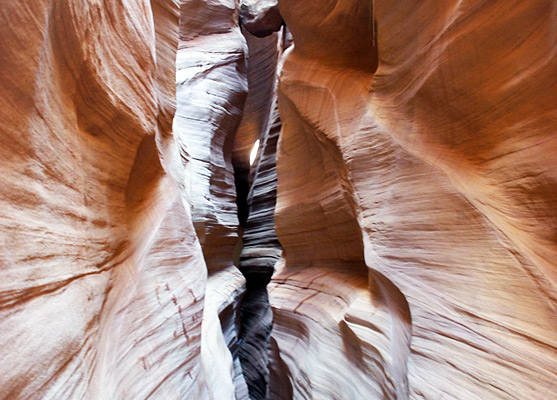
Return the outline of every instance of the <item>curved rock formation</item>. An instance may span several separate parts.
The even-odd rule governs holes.
[[[183,157],[188,159],[188,167],[191,173],[187,174],[185,184],[192,206],[192,212],[197,233],[204,250],[205,258],[210,269],[218,269],[230,266],[234,246],[237,240],[238,217],[234,202],[236,197],[232,164],[233,141],[241,119],[247,91],[246,43],[238,25],[235,1],[208,2],[200,5],[199,1],[188,1],[183,6],[181,16],[181,38],[177,58],[177,113],[174,122],[174,130]]]
[[[237,399],[248,398],[247,390],[237,353],[240,299],[245,289],[245,280],[233,263],[234,248],[238,240],[238,214],[235,202],[236,194],[232,158],[235,135],[242,117],[247,91],[247,46],[238,24],[238,3],[232,0],[206,1],[192,1],[182,4],[180,23],[180,40],[177,57],[177,110],[174,122],[174,131],[182,157],[188,160],[184,186],[192,208],[193,220],[209,272],[203,317],[202,357],[209,384],[210,397],[216,399]]]
[[[284,23],[279,10],[278,0],[241,0],[241,17],[242,25],[252,34],[258,37],[264,37],[269,35],[273,32],[277,32]]]
[[[274,231],[274,215],[276,195],[276,146],[281,126],[275,95],[276,73],[278,60],[283,51],[283,36],[281,32],[263,39],[258,39],[245,32],[250,51],[249,78],[250,90],[242,123],[238,132],[237,142],[245,141],[256,134],[261,143],[256,159],[251,169],[245,170],[245,157],[241,158],[241,147],[236,147],[239,153],[239,160],[236,165],[237,170],[244,170],[249,176],[250,187],[246,197],[247,214],[243,233],[239,267],[246,279],[246,290],[241,306],[242,332],[239,356],[249,389],[250,399],[266,399],[269,374],[268,365],[269,342],[272,325],[272,314],[266,287],[270,280],[282,250]]]
[[[0,5],[0,159],[0,399],[192,399],[197,400],[322,399],[550,399],[557,389],[557,208],[557,2],[550,0],[517,1],[513,0],[241,0],[19,0]],[[257,137],[262,141],[257,161],[250,168],[248,154]],[[285,47],[286,22],[296,44],[279,60]]]
[[[0,292],[0,397],[5,399],[134,398],[203,398],[207,394],[204,373],[200,366],[201,322],[206,271],[199,243],[176,183],[183,168],[174,146],[170,127],[174,111],[174,80],[179,8],[175,1],[42,1],[7,2],[0,7],[1,127],[2,180],[0,194],[1,287]]]
[[[554,2],[455,1],[442,3],[431,1],[334,1],[325,2],[280,0],[280,10],[294,37],[295,46],[284,63],[279,90],[283,128],[279,149],[276,230],[284,250],[284,260],[273,280],[270,299],[273,306],[275,347],[271,398],[420,398],[513,399],[550,397],[555,389],[557,365],[555,295],[556,214],[555,132],[557,68],[555,23],[557,8]]]

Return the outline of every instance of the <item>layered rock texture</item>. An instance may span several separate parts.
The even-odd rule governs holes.
[[[238,6],[234,0],[201,2],[187,0],[182,6],[180,24],[180,40],[177,56],[177,109],[174,121],[174,132],[182,157],[188,160],[185,176],[184,187],[191,206],[195,229],[202,246],[208,274],[203,321],[202,354],[203,364],[208,378],[211,399],[234,399],[236,390],[238,398],[247,398],[247,391],[236,349],[239,323],[239,302],[245,288],[245,280],[233,263],[234,248],[238,239],[238,222],[232,152],[235,133],[240,123],[247,94],[247,46],[239,27]]]
[[[557,5],[556,1],[450,0],[243,0],[23,0],[0,4],[0,171],[0,399],[191,399],[195,400],[382,399],[552,399],[557,391],[557,135]],[[250,166],[249,153],[256,139],[261,143],[255,163]],[[287,51],[290,30],[294,43]]]
[[[557,167],[556,107],[557,103],[556,2],[450,1],[280,1],[281,12],[296,44],[284,62],[279,90],[283,128],[279,144],[276,230],[285,254],[270,291],[274,314],[273,338],[276,342],[273,364],[278,381],[271,382],[273,398],[507,399],[552,398],[556,391],[557,372],[555,295]]]
[[[284,45],[283,32],[270,36],[263,40],[255,38],[246,32],[249,47],[250,61],[250,92],[243,120],[237,138],[253,136],[249,134],[255,127],[260,143],[259,150],[249,178],[250,188],[246,198],[247,213],[242,239],[243,246],[239,261],[240,270],[246,278],[246,291],[243,298],[241,311],[242,323],[242,341],[240,347],[240,357],[248,385],[251,399],[265,399],[268,385],[269,373],[267,368],[272,318],[271,308],[266,287],[270,280],[282,250],[274,231],[274,216],[277,180],[276,169],[276,147],[281,125],[275,96],[267,96],[275,92],[276,74],[278,55],[282,54]],[[236,167],[242,170],[243,165],[238,163]]]
[[[19,2],[0,6],[2,91],[1,144],[3,180],[0,190],[1,283],[0,328],[1,369],[0,398],[13,399],[25,398],[50,399],[235,398],[235,392],[248,394],[238,360],[234,363],[231,351],[237,336],[239,298],[245,285],[240,271],[231,268],[237,225],[230,144],[241,116],[242,98],[246,96],[245,44],[237,23],[238,5],[232,2],[213,9],[211,3],[164,1],[90,1]],[[214,46],[210,34],[217,32],[228,38],[221,58],[204,59],[202,50],[185,55],[194,36],[205,34],[205,51]],[[198,69],[193,73],[187,66],[193,59]],[[221,17],[213,28],[209,22],[216,14]],[[178,114],[174,120],[176,95],[178,99]],[[196,117],[204,124],[191,127]],[[234,59],[231,68],[219,68]],[[216,88],[207,82],[225,82]],[[221,88],[231,93],[221,98]],[[198,76],[206,77],[204,88]],[[211,204],[202,200],[211,194]],[[210,167],[211,173],[199,179]]]
[[[201,327],[207,271],[180,183],[185,167],[177,151],[171,129],[175,100],[175,61],[178,36],[179,5],[173,1],[44,1],[5,2],[0,6],[1,122],[2,180],[0,190],[1,293],[0,314],[0,397],[4,399],[80,399],[203,398],[207,392],[205,375],[200,363]]]

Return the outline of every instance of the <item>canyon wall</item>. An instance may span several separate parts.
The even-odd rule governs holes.
[[[175,83],[180,4],[173,0],[89,1],[40,1],[4,2],[0,8],[1,139],[2,177],[0,191],[0,359],[0,399],[71,399],[212,398],[201,357],[202,326],[207,268],[192,222],[189,203],[184,186],[187,162],[176,143],[171,129],[175,106]]]
[[[557,257],[557,5],[556,1],[408,0],[179,0],[24,0],[0,5],[0,169],[0,399],[340,399],[549,399],[557,389],[556,261]],[[249,153],[256,139],[261,143],[255,163],[250,166]]]
[[[247,390],[239,360],[236,354],[239,331],[239,306],[241,297],[245,289],[245,281],[241,273],[233,264],[233,252],[238,239],[238,212],[235,201],[236,197],[234,170],[232,164],[232,153],[235,133],[240,123],[248,90],[247,77],[247,45],[239,27],[237,2],[233,0],[213,1],[185,1],[182,5],[180,24],[180,39],[177,56],[177,109],[174,121],[174,132],[182,157],[188,160],[183,184],[192,209],[193,223],[202,247],[208,271],[203,320],[202,351],[203,364],[209,381],[210,398],[223,399],[247,398]]]
[[[238,213],[248,214],[247,191],[236,197],[236,180],[249,189],[249,152],[255,140],[269,131],[280,43],[277,34],[260,40],[239,29],[239,2],[233,0],[100,2],[93,0],[82,2],[41,1],[34,6],[25,3],[2,5],[2,150],[4,176],[1,189],[2,287],[0,350],[3,358],[0,398],[45,398],[136,399],[144,398],[247,399],[249,395],[238,353],[241,320],[240,308],[246,279],[234,265],[234,253],[238,255]],[[267,335],[255,357],[249,350],[253,340],[244,338],[245,354],[256,366],[265,368],[270,321],[262,325]],[[266,227],[272,229],[272,207],[267,207]],[[277,255],[263,254],[259,245],[259,258],[276,260]],[[273,264],[266,260],[267,281]],[[273,189],[264,201],[275,202]],[[280,125],[274,125],[275,144]],[[248,380],[251,386],[259,384],[257,378]],[[274,148],[268,151],[274,166]],[[253,61],[248,72],[248,51]],[[251,95],[244,110],[249,85]],[[234,171],[244,171],[239,180]],[[249,50],[244,35],[251,39]],[[269,315],[268,301],[263,309]]]
[[[274,315],[271,398],[388,399],[546,399],[555,395],[557,377],[555,290],[557,170],[557,107],[557,3],[550,1],[519,2],[489,1],[306,1],[280,0],[280,11],[294,38],[295,47],[287,53],[280,79],[279,96],[283,126],[278,148],[278,188],[276,230],[284,252],[269,290]]]
[[[239,161],[236,165],[237,170],[245,171],[248,176],[249,189],[246,198],[247,213],[242,236],[242,249],[239,260],[239,267],[246,279],[246,289],[241,306],[242,334],[239,354],[242,361],[243,370],[249,387],[250,399],[265,399],[269,380],[268,360],[270,337],[272,326],[272,313],[266,288],[274,271],[274,267],[280,256],[282,249],[274,231],[274,216],[277,180],[276,169],[276,148],[281,126],[275,94],[278,61],[284,50],[287,35],[282,31],[269,36],[264,39],[260,39],[244,31],[248,42],[250,59],[248,78],[251,85],[242,123],[237,133],[237,141],[241,142],[247,136],[261,140],[252,168],[246,167]],[[235,150],[240,151],[242,147],[235,145]]]

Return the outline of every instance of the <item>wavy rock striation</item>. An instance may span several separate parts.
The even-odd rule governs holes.
[[[177,151],[171,131],[175,94],[174,83],[179,7],[176,1],[25,1],[4,3],[0,9],[1,135],[2,178],[0,197],[1,284],[0,289],[0,397],[8,399],[84,399],[204,398],[208,395],[205,374],[201,366],[201,326],[207,270],[179,182],[183,180],[184,164]]]
[[[557,135],[557,4],[550,0],[389,0],[179,0],[21,0],[0,6],[0,171],[0,398],[5,399],[437,399],[548,399],[555,395],[557,377],[557,222]],[[255,139],[262,140],[257,162],[250,168],[247,156]],[[296,43],[279,62],[287,41],[286,23]],[[243,232],[241,252],[237,232]]]
[[[455,1],[442,3],[431,1],[351,1],[328,2],[280,0],[280,11],[293,35],[295,47],[288,52],[281,75],[279,93],[283,127],[279,144],[276,231],[285,252],[269,289],[274,318],[270,398],[513,399],[552,397],[557,377],[555,290],[556,212],[555,135],[557,68],[555,23],[557,8],[554,2]]]
[[[282,53],[282,31],[280,35],[274,35],[264,39],[258,39],[246,33],[250,50],[250,69],[255,68],[255,75],[250,76],[250,94],[245,110],[254,109],[253,113],[245,113],[238,134],[244,133],[244,126],[248,131],[258,126],[260,144],[258,154],[250,173],[250,189],[246,200],[248,212],[242,239],[243,246],[240,256],[239,267],[246,279],[246,290],[242,303],[241,313],[242,321],[242,340],[239,353],[250,394],[250,399],[265,399],[268,382],[268,358],[270,334],[272,325],[272,315],[266,288],[282,250],[274,231],[274,215],[276,195],[276,147],[281,125],[275,96],[276,70],[278,58]]]
[[[174,122],[174,130],[181,156],[188,160],[184,186],[192,207],[193,222],[201,244],[209,273],[203,321],[202,349],[203,365],[207,375],[212,398],[223,399],[247,398],[248,394],[237,353],[237,344],[240,323],[239,316],[240,301],[245,289],[245,279],[233,263],[234,248],[238,240],[238,217],[234,171],[232,161],[235,135],[240,123],[247,94],[247,45],[238,25],[239,5],[233,0],[213,1],[186,1],[182,7],[180,23],[180,40],[177,58],[177,110]]]

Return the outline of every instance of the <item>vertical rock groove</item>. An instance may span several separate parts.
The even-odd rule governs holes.
[[[235,143],[237,178],[244,180],[249,189],[245,194],[245,204],[246,210],[242,238],[243,246],[239,259],[239,267],[246,279],[246,291],[242,300],[241,311],[242,331],[239,355],[249,391],[250,399],[265,399],[268,382],[268,351],[272,319],[272,315],[266,287],[274,270],[274,266],[280,255],[281,248],[274,232],[274,213],[276,194],[276,146],[281,126],[277,108],[275,91],[278,59],[282,53],[282,32],[262,38],[257,38],[244,29],[249,51],[249,64],[248,73],[249,93],[241,125],[237,133]],[[260,140],[259,150],[254,164],[250,168],[247,164],[250,147],[256,139]]]
[[[180,41],[177,57],[177,110],[174,122],[174,132],[182,157],[188,161],[183,184],[191,205],[193,222],[202,247],[208,273],[204,307],[201,354],[211,397],[215,399],[247,399],[247,389],[238,357],[239,303],[245,289],[245,280],[232,261],[234,250],[238,237],[238,215],[235,203],[236,191],[232,161],[235,136],[241,120],[247,93],[247,46],[238,24],[238,4],[234,1],[200,2],[196,1],[185,1],[182,6],[180,22]]]
[[[240,258],[240,268],[246,279],[246,292],[242,301],[242,342],[240,348],[240,357],[250,392],[250,399],[265,399],[268,382],[268,361],[269,343],[272,324],[272,313],[267,291],[267,286],[274,271],[274,267],[280,256],[281,248],[274,231],[274,213],[276,197],[276,147],[281,125],[276,106],[273,111],[272,122],[268,132],[264,137],[261,145],[250,191],[248,196],[249,214],[243,236],[243,248]]]

